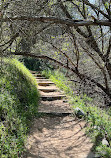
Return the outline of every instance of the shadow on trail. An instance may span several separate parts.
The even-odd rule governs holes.
[[[85,122],[80,120],[75,120],[74,117],[68,117],[70,116],[64,117],[56,117],[42,116],[44,117],[36,118],[34,122],[31,130],[30,133],[26,147],[27,152],[23,158],[89,158],[93,158],[92,154],[90,151],[92,147],[92,144],[89,139],[84,133]],[[88,157],[88,155],[90,155],[92,156]]]

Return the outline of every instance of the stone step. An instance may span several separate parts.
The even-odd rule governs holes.
[[[53,85],[45,86],[39,86],[38,84],[38,90],[39,90],[46,93],[52,92],[56,92],[60,90],[56,87],[56,86],[52,84]]]
[[[47,79],[44,77],[34,77],[38,80],[43,79]]]
[[[53,82],[48,79],[40,79],[36,78],[37,82]]]
[[[30,70],[31,73],[34,74],[38,73],[39,72]]]
[[[63,93],[59,91],[52,92],[51,91],[49,95],[49,93],[41,91],[40,90],[40,95],[43,96],[47,96],[51,95],[50,96],[63,95]]]
[[[41,99],[44,101],[48,101],[59,100],[67,96],[64,95],[54,95],[56,96],[52,95],[45,95],[47,96],[43,95],[42,94]]]
[[[46,115],[54,117],[64,117],[74,114],[71,112],[52,112],[42,111],[38,111],[40,116],[42,115]]]
[[[44,77],[40,74],[32,74],[36,77]]]
[[[50,81],[46,82],[41,82],[37,81],[38,85],[41,86],[47,86],[54,85],[54,83]]]
[[[46,86],[42,87],[44,86],[39,86],[38,84],[38,89],[48,89],[46,88],[51,89],[58,89],[55,84],[52,84],[49,86],[44,87]]]
[[[58,91],[57,87],[56,89],[52,89],[48,88],[46,90],[43,86],[43,88],[38,88],[38,90],[39,90],[46,93],[54,92]]]

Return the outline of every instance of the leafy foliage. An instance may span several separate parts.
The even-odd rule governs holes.
[[[1,27],[1,34],[0,38],[1,44],[0,46],[1,50],[0,54],[3,56],[11,53],[17,55],[31,56],[35,54],[39,56],[37,58],[44,58],[44,55],[53,60],[54,58],[56,63],[61,62],[62,65],[73,72],[73,78],[77,77],[81,81],[85,83],[92,91],[92,86],[95,91],[97,91],[101,98],[106,98],[103,103],[108,104],[111,100],[111,96],[110,92],[111,86],[110,82],[111,76],[110,45],[111,45],[110,30],[110,0],[104,1],[95,1],[79,0],[75,1],[59,0],[33,0],[11,1],[5,0],[7,1],[1,1],[0,9]],[[42,57],[38,55],[43,55]],[[77,26],[82,25],[79,27]]]
[[[47,61],[39,59],[35,59],[30,57],[26,58],[28,57],[22,57],[22,59],[21,59],[25,66],[29,69],[35,71],[40,71],[46,68],[46,67],[52,69],[53,69],[53,67],[50,63],[50,62],[46,60]]]

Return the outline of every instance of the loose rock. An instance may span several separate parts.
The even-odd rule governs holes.
[[[92,127],[96,130],[100,130],[99,131],[101,130],[99,126],[96,126]]]
[[[105,137],[102,141],[102,145],[110,146],[109,145],[109,144],[107,140],[106,139]]]
[[[75,107],[75,112],[76,116],[80,118],[84,116],[85,116],[85,115],[84,111],[77,107],[76,109]]]

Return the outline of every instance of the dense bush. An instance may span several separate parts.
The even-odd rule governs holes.
[[[50,65],[50,61],[46,60],[39,59],[28,57],[22,57],[21,61],[22,61],[27,68],[34,71],[40,71],[47,68],[54,69],[54,65],[53,67],[51,63]]]
[[[1,64],[0,81],[0,157],[3,158],[16,158],[20,156],[24,149],[24,143],[28,129],[30,120],[32,119],[37,112],[37,110],[39,95],[37,89],[37,85],[36,81],[32,75],[23,64],[22,64],[18,61],[14,59],[3,59]]]

